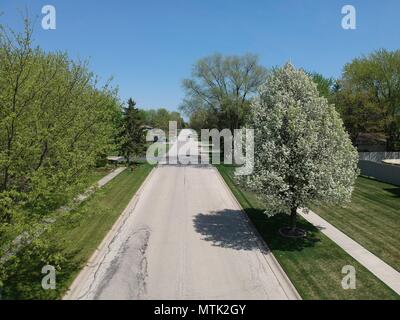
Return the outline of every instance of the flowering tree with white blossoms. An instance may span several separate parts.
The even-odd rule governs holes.
[[[254,99],[247,126],[254,129],[255,152],[254,157],[254,172],[245,179],[246,186],[256,192],[267,205],[266,214],[271,215],[282,212],[290,214],[291,226],[287,230],[287,235],[296,235],[300,230],[296,229],[297,209],[305,208],[312,203],[339,204],[343,205],[350,201],[354,183],[358,173],[357,165],[358,157],[357,153],[351,142],[340,117],[333,105],[329,105],[325,97],[320,97],[316,85],[302,70],[298,70],[288,63],[284,67],[274,70],[269,76],[266,83],[261,87],[259,95]]]

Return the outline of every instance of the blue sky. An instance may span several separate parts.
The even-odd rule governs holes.
[[[90,58],[90,69],[103,78],[114,77],[114,84],[119,86],[121,98],[126,99],[131,96],[138,102],[138,106],[146,108],[164,107],[175,111],[184,96],[181,86],[182,79],[189,76],[194,62],[204,56],[217,52],[224,54],[243,54],[249,52],[258,54],[263,65],[268,67],[281,65],[290,59],[296,66],[328,76],[338,77],[344,64],[354,58],[379,48],[400,49],[400,0],[346,0],[257,0],[148,0],[144,1],[126,0],[48,0],[44,1],[10,0],[0,0],[0,22],[19,29],[21,25],[21,15],[17,9],[29,8],[30,16],[39,16],[34,37],[37,44],[49,51],[66,50],[72,58]],[[57,11],[57,29],[45,31],[40,27],[41,7],[47,4],[54,5]],[[354,5],[357,11],[357,30],[345,30],[341,28],[341,7],[346,4]]]

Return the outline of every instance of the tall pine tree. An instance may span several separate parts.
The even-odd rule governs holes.
[[[145,133],[143,128],[144,120],[142,114],[139,109],[135,107],[136,103],[132,98],[129,98],[127,107],[123,109],[122,127],[120,137],[120,150],[126,159],[128,167],[133,157],[141,156],[141,154],[145,148]]]

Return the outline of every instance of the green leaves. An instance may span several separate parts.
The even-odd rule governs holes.
[[[31,30],[28,26],[23,34],[6,34],[4,29],[0,29],[0,222],[8,225],[15,230],[19,229],[18,224],[25,223],[19,218],[24,217],[30,224],[36,216],[43,216],[63,204],[79,191],[89,168],[93,166],[99,154],[107,153],[112,146],[112,139],[115,129],[113,120],[120,111],[119,104],[115,91],[107,81],[102,87],[96,78],[87,68],[86,63],[71,61],[65,53],[46,53],[40,49],[31,47]]]
[[[169,111],[163,108],[158,108],[160,109],[140,110],[140,111],[143,116],[146,125],[152,126],[152,127],[157,129],[161,129],[167,132],[169,129],[169,121],[176,121],[178,129],[184,128],[184,121],[181,116],[179,112]]]
[[[400,50],[392,51],[382,49],[376,51],[369,55],[356,59],[344,66],[343,79],[339,82],[340,86],[335,98],[335,102],[338,106],[345,122],[346,127],[355,141],[359,133],[372,133],[379,134],[383,133],[387,139],[387,147],[390,151],[395,149],[400,140]]]
[[[265,68],[259,65],[258,57],[250,54],[239,56],[223,56],[219,54],[215,54],[201,59],[193,66],[192,79],[183,79],[183,87],[186,93],[186,96],[180,108],[184,112],[190,117],[191,126],[197,129],[228,128],[232,130],[240,128],[243,124],[249,109],[249,99],[256,93],[258,88],[265,80],[267,72]]]
[[[121,126],[119,136],[120,150],[127,160],[127,162],[131,162],[131,156],[139,156],[144,151],[145,145],[144,119],[143,114],[135,107],[136,103],[130,98],[128,101],[128,106],[123,109],[123,115],[121,121]]]

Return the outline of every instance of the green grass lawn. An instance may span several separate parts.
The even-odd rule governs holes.
[[[134,171],[126,170],[121,173],[72,212],[72,216],[61,218],[53,225],[51,229],[38,239],[35,244],[22,249],[18,256],[19,260],[11,266],[16,271],[11,276],[3,280],[3,298],[20,299],[56,299],[61,297],[70,285],[75,277],[104,238],[151,170],[152,166],[145,164],[140,164],[135,167]],[[57,267],[57,290],[42,290],[41,285],[42,276],[41,269],[46,263]]]
[[[399,299],[399,296],[384,284],[371,273],[312,225],[303,219],[299,218],[299,226],[307,231],[308,235],[303,239],[289,239],[281,237],[278,233],[279,228],[289,223],[289,216],[283,214],[269,218],[264,214],[263,205],[253,194],[238,187],[233,181],[233,167],[220,165],[217,168],[241,205],[272,251],[303,299]],[[344,290],[340,284],[344,275],[340,272],[345,265],[353,265],[356,270],[357,288],[353,290]]]
[[[400,187],[384,183],[364,177],[359,177],[356,182],[355,189],[353,193],[351,202],[346,208],[328,206],[316,208],[312,208],[315,212],[359,243],[386,262],[398,271],[400,271]]]

